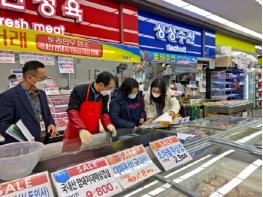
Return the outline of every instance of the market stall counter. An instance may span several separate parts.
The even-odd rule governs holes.
[[[259,149],[261,152],[262,148],[262,128],[261,119],[258,119],[258,122],[246,127],[236,128],[238,129],[233,128],[231,132],[226,134],[223,138],[224,140],[228,142],[240,144],[240,145],[245,144],[243,145],[253,146],[253,148]],[[220,139],[216,137],[215,140],[216,140]]]
[[[110,138],[108,133],[104,133],[104,137],[100,136],[101,139],[99,144],[96,143],[82,148],[80,151],[70,152],[62,152],[62,144],[56,145],[52,145],[46,147],[43,152],[42,160],[38,164],[34,170],[34,172],[39,172],[44,171],[53,172],[60,169],[65,168],[72,165],[84,162],[109,155],[132,147],[138,145],[148,146],[150,142],[171,136],[175,135],[174,133],[166,131],[154,129],[141,129],[137,130],[129,129],[123,129],[119,131],[119,136],[113,139],[117,142],[111,142]],[[119,140],[117,139],[123,135],[130,135],[130,138]],[[46,153],[49,152],[49,154]]]
[[[229,115],[242,114],[242,112],[246,112],[250,113],[251,112],[253,117],[253,109],[254,105],[252,101],[246,100],[228,100],[224,101],[212,102],[203,103],[206,107],[206,112],[205,112],[207,115],[212,114],[218,114]]]
[[[242,197],[249,196],[254,197],[262,195],[261,180],[262,166],[261,155],[252,154],[243,150],[230,148],[230,147],[214,143],[206,143],[191,150],[191,155],[195,155],[193,161],[181,167],[173,169],[167,172],[162,173],[161,175],[173,182],[185,187],[189,190],[197,192],[199,196],[203,197],[210,196],[215,196]],[[161,188],[165,187],[164,184],[160,186],[153,186],[154,190],[146,194],[147,195],[151,196],[150,193],[155,193],[156,196],[165,196],[160,194],[167,190],[162,190]],[[178,193],[176,196],[183,196]]]
[[[164,197],[171,197],[175,196],[182,197],[195,197],[199,196],[204,197],[212,195],[213,196],[245,197],[250,196],[261,196],[262,193],[261,184],[262,179],[261,174],[262,169],[261,154],[252,154],[251,151],[237,147],[234,148],[227,145],[221,145],[218,143],[214,143],[207,141],[188,147],[188,150],[193,157],[192,161],[188,162],[184,165],[177,167],[165,172],[155,175],[151,178],[124,191],[117,196],[134,197],[140,196],[147,197],[153,196]]]

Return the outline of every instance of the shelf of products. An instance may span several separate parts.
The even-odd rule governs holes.
[[[258,69],[257,71],[256,69],[255,85],[256,90],[254,91],[256,92],[255,97],[255,108],[257,109],[262,108],[262,72],[261,74],[262,70],[260,69]]]
[[[68,104],[70,95],[55,95],[53,96],[48,96],[50,111],[51,109],[51,113],[55,121],[58,131],[63,132],[65,131],[68,121],[67,112]]]
[[[221,99],[228,100],[243,99],[244,97],[245,74],[243,71],[239,70],[219,70],[221,71],[214,70],[216,71],[211,71],[210,79],[211,87],[209,91],[211,95],[210,94],[211,99]]]

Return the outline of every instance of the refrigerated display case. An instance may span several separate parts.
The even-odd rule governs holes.
[[[239,149],[232,149],[226,146],[212,143],[208,143],[207,145],[200,148],[197,148],[192,152],[195,156],[193,161],[183,167],[166,172],[161,174],[166,178],[193,191],[197,192],[199,196],[204,197],[213,196],[242,197],[249,196],[254,197],[262,195],[261,183],[262,179],[261,174],[262,171],[261,164],[262,166],[261,155],[255,155],[248,152],[237,150]],[[154,189],[158,191],[158,188]],[[181,196],[179,194],[175,196]]]
[[[211,74],[211,92],[211,99],[217,99],[221,100],[222,99],[227,99],[226,94],[226,72],[224,71],[213,71]]]
[[[180,126],[172,126],[166,129],[167,130],[175,133],[182,143],[186,144],[193,143],[197,143],[209,137],[220,137],[231,136],[231,134],[237,132],[235,131],[240,131],[243,129],[247,129],[253,126],[259,125],[260,127],[261,123],[261,119],[246,118],[227,116],[217,116],[215,117],[210,117],[198,120],[184,124]],[[244,136],[239,134],[237,134],[235,140],[239,139]],[[245,135],[245,136],[250,134],[246,132],[243,134]]]
[[[257,123],[257,120],[256,119],[248,118],[237,117],[227,116],[218,116],[216,117],[210,117],[192,122],[188,125],[191,126],[196,127],[213,128],[219,130],[227,130],[236,127],[245,127],[246,125],[250,125],[254,123],[256,121]]]
[[[178,191],[177,189],[172,187],[173,186],[168,183],[165,183],[160,181],[156,178],[155,177],[151,177],[151,178],[135,186],[124,191],[117,195],[115,196],[118,197],[137,197],[141,196],[148,197],[152,196],[159,197],[173,197],[179,194],[183,196],[184,195],[183,193]],[[158,191],[155,191],[156,188],[159,188]]]
[[[57,95],[55,96],[48,96],[49,105],[52,116],[54,118],[58,131],[60,131],[64,132],[66,128],[68,120],[67,113],[68,104],[70,95]]]
[[[62,140],[64,132],[66,129],[68,122],[67,111],[70,94],[61,95],[63,94],[60,95],[52,95],[48,96],[48,101],[51,113],[54,120],[59,134],[58,135],[54,137],[50,137],[49,143],[60,141]]]
[[[248,112],[248,113],[251,112],[253,116],[253,101],[247,100],[224,100],[226,101],[211,102],[207,102],[203,103],[205,106],[205,114],[209,115],[212,114],[217,114],[230,115],[234,115],[239,113]]]
[[[261,120],[258,120],[258,123],[256,123],[253,125],[247,127],[243,127],[236,129],[231,129],[233,130],[229,133],[225,135],[223,139],[231,142],[235,142],[239,144],[252,145],[256,148],[260,149],[261,151],[262,147],[262,127]]]
[[[200,196],[208,196],[214,192],[219,192],[218,196],[222,196],[221,189],[223,182],[229,188],[228,184],[240,173],[242,178],[244,178],[245,168],[252,165],[254,171],[247,179],[242,179],[242,181],[236,188],[232,188],[225,196],[229,196],[238,193],[238,196],[256,196],[261,195],[262,190],[258,186],[261,182],[261,151],[257,151],[254,147],[250,149],[240,144],[234,147],[227,144],[229,139],[236,140],[241,140],[248,139],[246,142],[250,143],[249,136],[258,132],[260,128],[260,121],[258,120],[258,124],[252,123],[254,120],[249,119],[244,122],[247,119],[232,117],[212,117],[210,121],[216,121],[216,118],[220,122],[230,119],[230,123],[234,125],[231,129],[221,130],[213,128],[205,128],[193,126],[188,126],[178,129],[185,129],[194,132],[200,128],[208,132],[209,136],[215,136],[221,140],[224,145],[211,141],[210,137],[201,137],[193,143],[185,142],[185,148],[192,156],[193,160],[166,172],[164,170],[149,147],[149,142],[175,135],[178,130],[173,130],[147,129],[129,129],[119,130],[117,137],[111,140],[109,133],[101,133],[94,137],[94,143],[78,151],[70,152],[62,152],[62,143],[47,144],[44,149],[41,160],[33,171],[33,173],[41,172],[47,170],[49,173],[66,168],[70,166],[110,155],[137,145],[143,145],[150,158],[163,172],[154,176],[125,190],[116,196],[142,196],[146,197],[153,196],[162,196],[166,197],[181,196],[195,197]],[[241,127],[253,129],[244,131],[238,134]],[[204,187],[210,189],[208,192]],[[237,135],[231,135],[235,133],[235,130]]]
[[[245,74],[244,71],[235,69],[224,70],[220,69],[215,69],[217,70],[209,70],[207,73],[207,84],[209,84],[207,87],[207,97],[208,99],[229,100],[244,99]]]
[[[262,107],[262,69],[258,69],[256,70],[255,83],[255,108],[257,109],[261,109]]]
[[[256,77],[256,73],[253,71],[248,71],[250,72],[246,72],[245,83],[245,92],[244,99],[252,101],[254,106],[255,106],[256,100],[255,102],[256,94],[256,87],[255,83]]]

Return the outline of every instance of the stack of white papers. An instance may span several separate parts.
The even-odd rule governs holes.
[[[173,120],[172,121],[172,117],[168,114],[170,113],[164,113],[164,114],[160,116],[152,122],[152,124],[146,126],[144,125],[141,126],[141,128],[164,128],[169,126],[169,124],[171,124]]]
[[[26,141],[34,141],[34,138],[30,132],[27,128],[22,121],[23,120],[19,120],[16,124],[11,125],[6,131],[6,133],[16,139],[21,142]]]

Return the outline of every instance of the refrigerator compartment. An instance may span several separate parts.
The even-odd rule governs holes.
[[[123,192],[115,196],[118,197],[128,196],[133,197],[145,196],[164,197],[172,197],[176,196],[181,197],[186,197],[185,195],[174,189],[169,184],[165,184],[157,180],[156,178],[152,177],[145,181],[134,186],[129,189],[124,190]]]
[[[56,112],[54,113],[59,113],[66,112],[68,107],[68,105],[58,105],[56,106],[51,106],[51,108],[54,108],[52,109]]]
[[[248,124],[252,122],[252,119],[246,118],[235,117],[227,116],[223,116],[219,117],[211,117],[201,120],[196,121],[189,124],[190,126],[199,127],[207,127],[217,129],[226,130],[234,127],[238,127],[244,125],[244,124]]]
[[[178,134],[179,133],[182,133],[192,135],[194,137],[202,138],[205,137],[211,136],[216,134],[222,131],[220,130],[205,128],[189,127],[187,128],[181,128],[176,130]]]
[[[67,105],[69,101],[69,95],[61,95],[59,96],[49,96],[49,100],[52,105],[65,105],[65,104]]]
[[[59,113],[54,113],[53,112],[52,117],[58,119],[64,118],[67,118],[67,112],[63,112]]]
[[[241,161],[230,159],[231,158],[224,157],[214,164],[210,166],[206,169],[186,180],[180,183],[180,184],[193,191],[196,191],[202,197],[210,196],[213,193],[217,191],[230,181],[237,177],[244,169],[250,165],[250,163],[246,163]],[[249,193],[251,197],[255,196],[261,196],[261,188],[259,187],[261,183],[261,173],[262,169],[259,167],[246,179],[245,179],[236,187],[225,195],[227,197],[233,197],[235,196],[240,197],[244,196]]]

